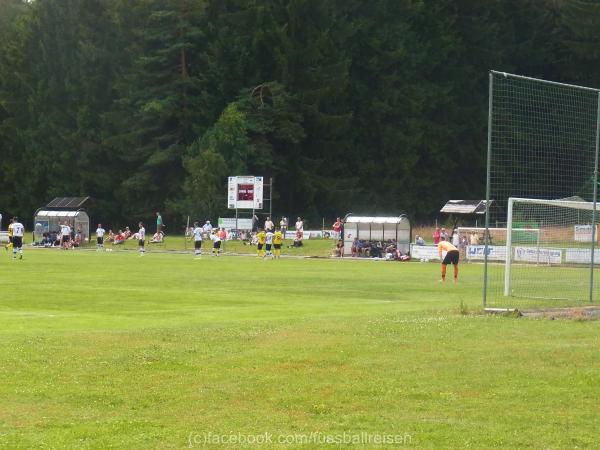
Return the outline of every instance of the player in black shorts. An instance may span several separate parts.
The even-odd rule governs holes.
[[[457,248],[449,242],[442,239],[438,244],[438,250],[440,258],[442,261],[442,265],[441,282],[445,282],[446,273],[446,269],[448,264],[452,264],[454,268],[454,283],[457,283],[458,279],[459,252]],[[446,254],[443,259],[442,259],[442,255],[445,250]]]

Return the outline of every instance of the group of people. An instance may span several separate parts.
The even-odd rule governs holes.
[[[104,248],[104,243],[107,242],[116,245],[122,245],[128,240],[137,240],[140,254],[145,254],[145,242],[146,232],[143,222],[138,222],[138,231],[134,233],[127,225],[124,229],[120,229],[115,234],[111,228],[107,232],[102,226],[102,224],[98,224],[96,232],[97,250],[100,250]],[[165,234],[163,230],[164,226],[163,220],[160,212],[156,212],[156,231],[149,242],[153,244],[159,244],[164,242]]]
[[[194,222],[193,227],[190,231],[190,239],[194,239],[194,252],[195,256],[202,256],[202,243],[204,237],[208,237],[212,242],[212,255],[218,257],[221,251],[221,242],[227,239],[227,231],[223,228],[214,228],[208,219],[203,226],[200,226],[198,222]]]
[[[281,247],[283,243],[284,235],[281,228],[276,228],[273,232],[273,228],[267,229],[259,229],[256,235],[257,247],[257,256],[265,258],[268,257],[280,259],[281,253]]]
[[[402,261],[409,261],[411,256],[401,251],[395,240],[379,241],[362,240],[354,237],[351,247],[351,256],[354,257],[379,258],[383,258],[387,260]],[[336,246],[337,256],[343,256],[343,241],[339,240]]]
[[[125,231],[119,230],[119,233],[115,235],[110,229],[107,235],[107,233],[100,222],[97,226],[96,233],[96,246],[97,250],[103,250],[104,246],[105,236],[107,236],[109,242],[115,245],[123,244],[127,239],[136,239],[138,242],[138,251],[142,257],[145,253],[145,241],[146,231],[143,222],[138,222],[138,231],[132,234],[131,230],[126,226]],[[154,237],[163,232],[158,230]]]
[[[276,226],[269,215],[265,220],[263,229],[266,231],[274,231]],[[279,228],[284,236],[288,228],[288,218],[284,216],[279,220]],[[258,216],[254,213],[252,220],[252,232],[258,232],[260,228],[260,223]],[[304,225],[303,220],[298,216],[295,226],[296,231],[301,230],[303,231]]]
[[[450,242],[460,250],[465,248],[469,245],[482,245],[483,241],[483,237],[479,235],[476,231],[472,232],[468,235],[466,234],[460,235],[457,228],[454,228],[451,235],[447,232],[445,228],[436,228],[433,234],[433,241],[435,245],[438,245],[440,241],[445,241]],[[415,235],[415,244],[421,246],[426,245],[424,238],[419,235]]]

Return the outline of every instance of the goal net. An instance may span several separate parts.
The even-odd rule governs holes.
[[[505,262],[505,257],[507,232],[507,228],[459,227],[457,229],[460,244],[459,248],[462,253],[462,258],[468,262],[476,262],[480,263],[485,260],[486,254],[489,261]],[[513,243],[539,247],[540,243],[541,230],[528,225],[524,227],[519,224],[515,224],[511,234]],[[488,245],[485,244],[487,240]]]
[[[600,90],[490,71],[486,204],[486,233],[484,237],[484,275],[483,298],[484,307],[570,306],[585,301],[599,301],[600,297],[595,295],[594,276],[591,260],[595,242],[581,240],[598,222],[593,206],[597,197],[599,136],[600,132]],[[535,244],[533,234],[525,237],[520,229],[539,229]],[[499,231],[494,235],[493,229],[505,229],[504,239]],[[514,198],[512,205],[509,209],[509,198]]]
[[[598,213],[594,214],[594,203],[581,201],[508,198],[508,223],[505,246],[505,256],[503,290],[504,297],[520,298],[541,301],[548,300],[557,303],[578,304],[594,299],[600,291],[600,283],[592,284],[597,269],[593,268],[600,263],[600,253],[595,244],[598,239],[596,217]],[[533,226],[539,230],[537,243],[524,243],[518,237],[519,229]]]

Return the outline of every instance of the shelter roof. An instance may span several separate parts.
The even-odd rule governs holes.
[[[81,208],[89,199],[89,197],[57,197],[47,204],[45,208],[51,208],[70,209]]]
[[[486,210],[486,200],[449,200],[439,212],[453,214],[485,214]]]
[[[349,215],[344,219],[345,223],[374,223],[393,224],[397,224],[404,221],[408,220],[406,216],[391,217],[369,216],[357,216]]]
[[[82,211],[75,211],[53,210],[41,210],[36,213],[35,217],[76,217],[81,214],[82,215],[86,213]]]

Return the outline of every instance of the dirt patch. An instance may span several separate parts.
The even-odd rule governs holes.
[[[522,317],[529,318],[547,318],[553,320],[557,319],[576,320],[600,320],[600,306],[588,306],[586,307],[556,308],[530,309],[531,310],[520,310],[519,312]]]

